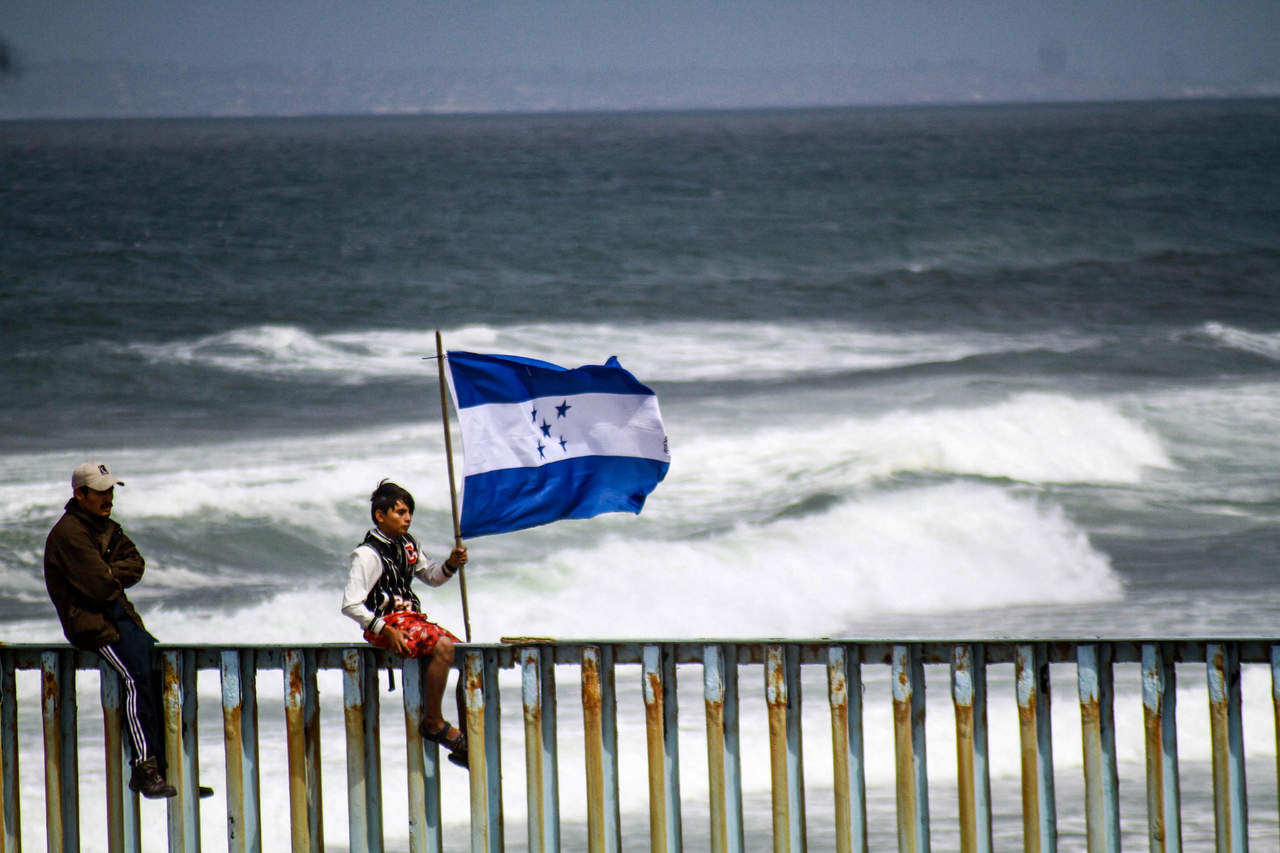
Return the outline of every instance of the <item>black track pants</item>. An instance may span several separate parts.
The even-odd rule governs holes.
[[[153,667],[155,638],[127,617],[116,623],[121,637],[114,643],[101,647],[97,651],[122,678],[125,729],[133,751],[134,764],[151,757],[156,758],[162,768],[166,765],[161,710],[161,679]]]

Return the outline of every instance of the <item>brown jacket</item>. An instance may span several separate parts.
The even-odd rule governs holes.
[[[141,580],[145,565],[144,559],[118,523],[108,518],[93,517],[83,511],[73,497],[65,506],[65,512],[47,537],[44,556],[45,583],[68,641],[79,648],[95,649],[118,640],[117,620],[127,618],[145,627],[123,591]]]

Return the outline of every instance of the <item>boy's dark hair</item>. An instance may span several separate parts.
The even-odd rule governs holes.
[[[370,496],[371,506],[371,519],[377,524],[376,512],[381,511],[385,513],[393,509],[398,501],[403,501],[412,514],[414,510],[414,498],[407,490],[384,478]]]

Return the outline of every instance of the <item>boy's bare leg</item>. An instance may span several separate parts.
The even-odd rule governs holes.
[[[430,731],[438,731],[445,722],[442,710],[442,697],[454,659],[454,643],[446,637],[441,637],[434,646],[425,674],[424,699],[424,720]]]

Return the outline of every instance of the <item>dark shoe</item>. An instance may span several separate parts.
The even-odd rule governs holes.
[[[419,733],[425,739],[436,743],[444,747],[449,751],[448,760],[458,766],[469,769],[469,764],[467,748],[467,741],[465,733],[459,728],[457,737],[448,738],[447,733],[452,726],[446,721],[440,729],[433,731],[428,729],[425,719],[419,726]]]
[[[134,765],[128,787],[133,791],[141,794],[145,797],[152,799],[174,797],[177,792],[175,788],[167,783],[158,768],[158,761],[154,758],[150,758]]]
[[[211,798],[215,791],[210,787],[200,785],[198,791],[200,799],[204,799]]]
[[[429,730],[425,720],[419,725],[419,734],[425,739],[437,743],[452,752],[466,751],[466,734],[459,728],[457,736],[451,739],[446,736],[452,725],[446,721],[440,729],[433,731]]]

